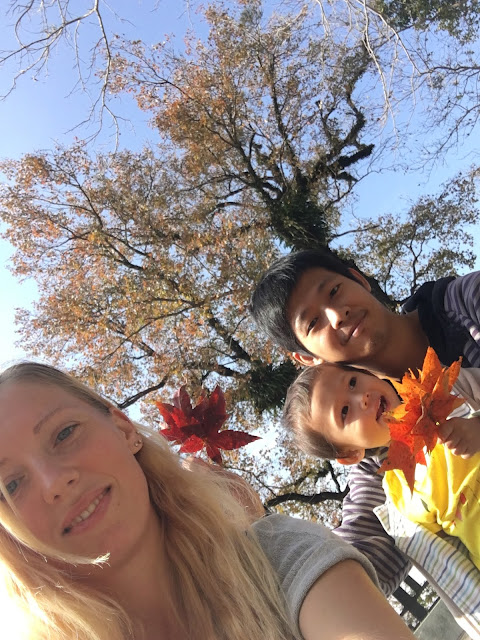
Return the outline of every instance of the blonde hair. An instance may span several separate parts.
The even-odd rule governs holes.
[[[145,440],[136,457],[146,477],[152,502],[160,518],[171,585],[170,594],[159,594],[163,599],[169,598],[173,606],[173,614],[188,640],[244,640],[249,637],[267,640],[292,640],[296,638],[275,574],[252,532],[248,531],[246,516],[228,491],[228,482],[214,474],[183,469],[163,438],[155,431],[141,425],[136,425]],[[131,621],[118,603],[104,594],[72,579],[68,566],[75,563],[99,562],[103,559],[68,558],[40,544],[14,516],[5,502],[0,504],[0,599],[7,603],[10,619],[22,620],[8,638],[25,640],[125,640],[133,637]],[[109,411],[113,404],[72,377],[50,366],[28,362],[15,365],[0,375],[0,384],[28,381],[58,386],[102,411]]]

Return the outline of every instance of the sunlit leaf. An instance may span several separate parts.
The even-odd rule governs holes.
[[[183,385],[175,394],[172,404],[155,402],[167,426],[159,432],[172,443],[181,445],[180,452],[185,453],[196,453],[205,448],[208,458],[221,465],[222,461],[220,449],[227,450],[235,450],[260,438],[245,432],[227,429],[221,430],[223,425],[228,418],[223,391],[217,386],[209,397],[204,390],[196,406],[192,407],[191,399]]]

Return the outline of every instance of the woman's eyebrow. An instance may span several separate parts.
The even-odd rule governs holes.
[[[37,422],[33,429],[33,434],[38,434],[46,422],[58,412],[66,408],[65,406],[60,406],[50,411]],[[8,458],[2,458],[0,461],[0,467],[4,465],[8,460]]]
[[[52,410],[39,420],[39,422],[35,425],[33,430],[34,434],[38,434],[43,426],[53,415],[67,407],[61,406],[59,406]]]

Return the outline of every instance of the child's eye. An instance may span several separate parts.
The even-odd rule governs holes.
[[[78,425],[77,424],[73,424],[66,427],[62,429],[61,430],[57,435],[55,441],[56,444],[65,440],[69,438],[72,434]]]
[[[310,323],[307,328],[307,330],[306,332],[308,336],[311,331],[312,331],[316,324],[318,319],[316,316]]]
[[[355,388],[356,384],[356,377],[352,377],[349,381],[349,388],[353,390]]]
[[[329,294],[331,298],[335,296],[335,295],[338,291],[339,287],[339,285],[335,285],[337,286],[333,287]]]
[[[349,408],[348,407],[346,404],[343,408],[342,406],[341,413],[342,421],[344,421],[348,413]]]

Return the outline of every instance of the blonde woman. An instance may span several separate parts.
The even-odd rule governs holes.
[[[0,566],[1,636],[13,640],[265,640],[320,639],[411,640],[413,636],[379,593],[371,565],[359,554],[321,526],[280,516],[268,516],[249,527],[248,518],[228,492],[228,480],[200,471],[183,469],[162,438],[144,427],[134,424],[114,405],[69,376],[49,366],[21,362],[0,375]]]

